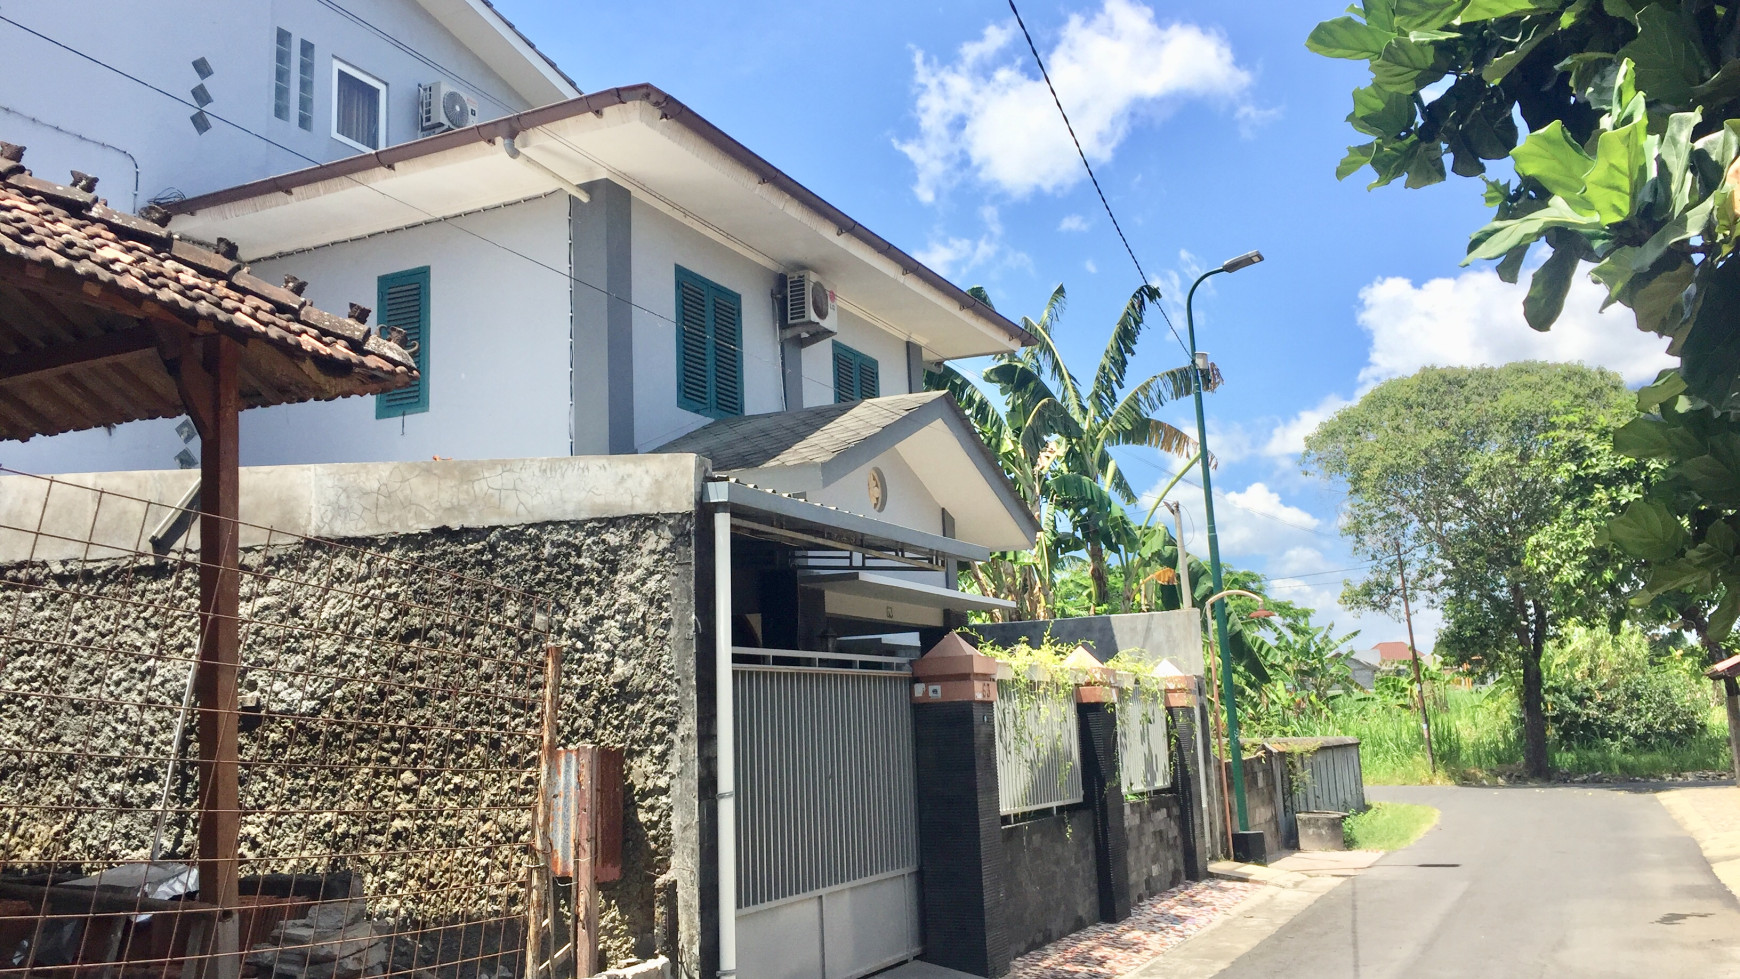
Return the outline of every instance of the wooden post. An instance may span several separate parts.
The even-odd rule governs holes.
[[[589,976],[596,969],[599,949],[599,897],[596,877],[599,782],[599,750],[592,746],[585,746],[579,750],[578,796],[575,826],[573,832],[575,863],[573,875],[574,926],[573,943],[580,976]]]
[[[198,828],[199,899],[220,909],[197,974],[209,979],[236,979],[242,966],[237,917],[239,820],[237,678],[239,658],[238,397],[237,375],[240,347],[228,338],[212,336],[183,342],[178,382],[185,406],[201,437],[199,620],[200,628],[196,685],[198,709],[200,812]]]

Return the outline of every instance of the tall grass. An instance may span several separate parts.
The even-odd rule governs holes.
[[[1443,689],[1430,699],[1436,701],[1430,714],[1438,771],[1434,772],[1428,762],[1417,711],[1388,704],[1374,698],[1339,698],[1333,713],[1309,723],[1306,735],[1348,735],[1360,738],[1363,772],[1367,784],[1421,784],[1437,782],[1476,781],[1520,772],[1522,756],[1515,695],[1508,687],[1499,686],[1480,690]],[[1551,747],[1550,764],[1554,770],[1570,774],[1602,773],[1618,777],[1647,778],[1692,771],[1724,770],[1730,767],[1725,720],[1722,710],[1713,706],[1702,731],[1687,744],[1630,750],[1607,747]]]

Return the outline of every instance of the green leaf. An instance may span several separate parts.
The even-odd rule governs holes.
[[[1352,92],[1353,110],[1347,121],[1357,130],[1376,137],[1391,138],[1413,126],[1415,119],[1415,108],[1411,95],[1368,86]]]
[[[1306,47],[1313,52],[1327,57],[1358,60],[1368,60],[1378,58],[1395,35],[1348,16],[1344,16],[1320,23],[1312,30],[1306,40]]]
[[[1525,318],[1532,329],[1543,332],[1549,329],[1561,313],[1565,299],[1581,257],[1586,253],[1586,246],[1573,234],[1560,235],[1552,254],[1535,272],[1523,304]]]
[[[1459,24],[1465,24],[1505,17],[1556,10],[1559,4],[1553,0],[1471,0],[1456,20]]]
[[[1636,65],[1637,86],[1652,99],[1679,105],[1690,105],[1692,92],[1711,72],[1700,45],[1689,31],[1689,21],[1680,17],[1676,4],[1654,3],[1637,10],[1636,19],[1639,31],[1637,37],[1617,52]]]
[[[1349,147],[1346,155],[1338,165],[1335,172],[1338,180],[1346,178],[1371,163],[1377,144],[1375,140],[1362,145]]]
[[[1713,583],[1713,569],[1721,563],[1720,556],[1712,549],[1694,548],[1686,557],[1655,564],[1645,588],[1653,595],[1671,591],[1689,590],[1695,585],[1699,591],[1708,591]]]
[[[1651,500],[1637,500],[1632,502],[1620,516],[1610,521],[1608,525],[1609,536],[1613,543],[1627,554],[1646,561],[1665,562],[1679,554],[1689,540],[1689,535],[1680,521],[1664,504]]]
[[[1702,116],[1700,111],[1671,114],[1659,141],[1658,152],[1660,174],[1667,182],[1670,189],[1669,207],[1672,212],[1682,211],[1693,203],[1696,177],[1692,161],[1693,146],[1691,137]]]
[[[1637,397],[1637,409],[1641,412],[1652,412],[1664,403],[1680,396],[1685,391],[1686,387],[1683,377],[1676,370],[1668,370],[1659,375],[1657,380],[1639,390]],[[1633,456],[1641,459],[1649,456]]]
[[[1730,584],[1727,589],[1722,600],[1711,613],[1708,620],[1709,636],[1717,642],[1724,642],[1731,633],[1737,617],[1740,617],[1740,589]]]
[[[1581,229],[1599,228],[1599,221],[1591,216],[1575,213],[1562,198],[1554,198],[1546,207],[1514,219],[1494,221],[1475,232],[1471,239],[1470,249],[1462,264],[1466,265],[1474,260],[1498,258],[1517,247],[1537,239],[1549,228],[1558,227]]]
[[[1701,496],[1705,502],[1722,507],[1740,507],[1740,436],[1732,432],[1725,432],[1708,438],[1708,454],[1686,459],[1670,468],[1670,474],[1684,480],[1686,486]]]
[[[1633,418],[1613,433],[1614,450],[1633,459],[1670,459],[1691,457],[1703,454],[1703,445],[1695,435],[1684,427],[1660,418]]]
[[[1731,558],[1735,556],[1736,547],[1740,545],[1740,534],[1728,520],[1719,520],[1709,526],[1704,533],[1704,542],[1714,548],[1726,557]]]
[[[1700,276],[1698,284],[1701,294],[1693,323],[1680,349],[1683,373],[1690,393],[1722,409],[1727,409],[1740,393],[1740,330],[1734,327],[1735,310],[1740,309],[1740,257],[1731,257],[1712,271]]]
[[[1532,134],[1510,154],[1519,174],[1530,178],[1555,195],[1564,199],[1574,207],[1584,203],[1582,195],[1586,178],[1595,161],[1565,133],[1562,122],[1555,120]]]
[[[1740,96],[1740,59],[1728,61],[1707,81],[1693,88],[1691,94],[1698,105],[1719,105]]]
[[[1522,265],[1533,242],[1520,245],[1506,253],[1496,266],[1495,271],[1502,281],[1513,284],[1517,283]]]
[[[1444,181],[1446,176],[1441,150],[1438,143],[1421,140],[1416,143],[1414,155],[1408,166],[1405,186],[1410,189],[1416,189]]]
[[[1622,128],[1600,133],[1594,165],[1588,169],[1583,195],[1604,223],[1616,224],[1630,217],[1634,197],[1648,178],[1645,142],[1647,134],[1645,121],[1641,119]]]
[[[1434,30],[1442,27],[1454,20],[1468,0],[1393,0],[1391,6],[1394,12],[1394,25],[1402,30]]]

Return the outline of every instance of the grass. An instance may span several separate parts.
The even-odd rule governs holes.
[[[1417,840],[1438,821],[1439,810],[1431,806],[1389,802],[1376,802],[1365,811],[1348,817],[1344,822],[1344,837],[1349,849],[1390,851],[1407,847]]]
[[[1371,700],[1349,701],[1300,735],[1350,735],[1360,738],[1363,773],[1367,784],[1424,784],[1483,781],[1520,772],[1521,750],[1514,696],[1506,689],[1474,690],[1446,689],[1431,713],[1438,771],[1429,766],[1417,712]],[[1574,775],[1597,773],[1626,778],[1651,778],[1691,771],[1727,770],[1730,766],[1723,710],[1713,707],[1703,731],[1686,744],[1646,749],[1553,747],[1549,764],[1556,771]]]

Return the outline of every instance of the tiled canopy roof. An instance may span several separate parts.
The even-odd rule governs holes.
[[[773,467],[825,463],[886,429],[889,425],[931,402],[948,398],[947,392],[933,391],[818,406],[793,411],[720,419],[661,446],[655,451],[699,454],[708,458],[716,471],[729,472]]]
[[[161,226],[169,215],[152,206],[138,216],[109,209],[94,193],[96,180],[74,171],[72,187],[34,177],[22,164],[23,148],[0,142],[0,439],[18,439],[183,413],[183,404],[166,362],[180,358],[180,338],[222,334],[244,343],[239,372],[240,400],[245,408],[391,390],[413,382],[418,376],[410,354],[365,326],[369,310],[353,305],[351,318],[318,310],[299,294],[305,283],[290,278],[282,288],[259,279],[233,257],[175,238]]]

